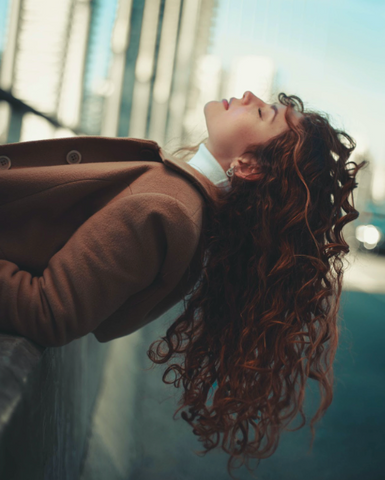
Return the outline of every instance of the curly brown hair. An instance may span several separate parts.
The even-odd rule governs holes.
[[[182,380],[184,392],[174,415],[187,406],[189,413],[182,412],[181,417],[193,427],[193,432],[206,448],[197,454],[205,454],[217,447],[223,432],[222,449],[231,455],[226,466],[230,475],[236,460],[241,460],[240,466],[252,459],[267,458],[276,451],[282,430],[293,431],[302,428],[306,422],[303,407],[306,379],[318,380],[321,397],[319,408],[310,423],[312,438],[310,450],[314,440],[314,424],[323,416],[333,399],[333,363],[340,333],[337,321],[344,269],[342,259],[350,250],[342,234],[342,228],[358,217],[352,193],[357,186],[356,175],[368,162],[357,163],[348,160],[357,144],[348,134],[331,126],[328,115],[311,110],[304,111],[304,104],[298,96],[279,93],[279,102],[287,107],[285,117],[289,129],[262,145],[251,145],[245,153],[253,154],[260,174],[257,181],[246,180],[234,175],[231,180],[232,189],[226,193],[222,191],[215,202],[207,204],[203,226],[202,273],[199,280],[184,298],[184,311],[168,328],[165,336],[150,345],[147,355],[156,364],[169,364],[161,379],[179,389]],[[297,125],[291,122],[291,109],[296,109],[305,115]],[[286,428],[299,412],[302,418],[302,425],[292,430]],[[170,364],[170,359],[182,354],[184,362]],[[181,150],[196,151],[197,146],[178,149],[174,154]],[[249,426],[254,430],[255,439],[249,438]],[[167,377],[172,370],[176,378],[168,382]],[[211,405],[208,394],[214,392]],[[266,446],[260,445],[266,435]]]

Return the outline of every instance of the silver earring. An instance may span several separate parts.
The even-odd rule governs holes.
[[[228,177],[232,177],[234,173],[234,167],[230,167],[226,172],[226,174]]]

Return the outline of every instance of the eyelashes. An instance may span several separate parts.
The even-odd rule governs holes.
[[[260,118],[262,119],[262,115],[260,107],[259,110],[258,108]]]

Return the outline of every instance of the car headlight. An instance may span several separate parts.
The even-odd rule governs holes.
[[[373,225],[361,225],[357,227],[355,233],[356,237],[360,242],[364,243],[365,248],[370,249],[374,248],[380,240],[382,236],[381,232],[378,228]]]

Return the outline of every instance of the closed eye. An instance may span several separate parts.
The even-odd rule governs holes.
[[[258,110],[259,112],[260,117],[262,120],[262,115],[260,107]]]

